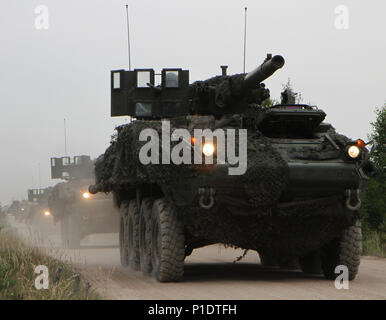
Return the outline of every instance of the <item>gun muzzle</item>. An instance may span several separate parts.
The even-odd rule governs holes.
[[[285,63],[284,57],[277,55],[268,60],[252,71],[247,74],[244,79],[244,88],[249,89],[256,87],[256,85],[260,83],[271,76],[275,71],[283,67]]]
[[[96,193],[100,192],[100,187],[99,189],[97,185],[90,185],[88,189],[89,193],[92,194],[98,194]]]

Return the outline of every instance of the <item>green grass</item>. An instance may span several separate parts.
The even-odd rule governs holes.
[[[366,233],[365,232],[363,243],[363,254],[365,255],[369,255],[382,257],[386,257],[386,235],[383,233],[375,231],[370,231]]]
[[[5,229],[0,232],[0,300],[92,300],[100,298],[98,294],[92,289],[90,285],[73,267],[69,262],[65,262],[51,257],[45,254],[41,249],[28,246],[16,236]],[[35,280],[38,275],[34,273],[35,267],[39,265],[44,265],[48,267],[49,275],[49,288],[38,290],[35,287]]]
[[[2,210],[1,205],[0,203],[0,232],[4,229],[5,229],[8,224],[4,213]]]

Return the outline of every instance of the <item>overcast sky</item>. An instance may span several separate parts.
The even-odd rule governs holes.
[[[0,153],[0,200],[4,205],[12,200],[25,198],[28,188],[39,186],[39,163],[41,174],[40,183],[43,188],[58,182],[50,179],[49,157],[64,155],[63,119],[67,118],[68,136],[68,151],[71,156],[85,154],[96,157],[107,149],[114,126],[126,122],[125,118],[110,118],[110,70],[124,68],[128,65],[125,3],[129,3],[132,46],[132,66],[138,68],[153,68],[157,71],[164,67],[181,67],[190,70],[190,82],[220,74],[220,65],[229,65],[229,73],[243,72],[243,52],[244,6],[248,7],[247,71],[262,63],[266,53],[281,54],[286,58],[286,66],[265,82],[274,98],[279,99],[282,85],[290,78],[296,91],[302,93],[304,101],[314,103],[328,114],[326,121],[332,123],[338,131],[352,138],[365,138],[371,129],[370,124],[375,118],[374,110],[386,101],[386,35],[386,2],[379,0],[366,1],[352,0],[275,0],[266,1],[248,0],[126,0],[0,0],[0,7]],[[37,15],[34,9],[39,5],[46,5],[49,14],[48,29],[38,30],[35,26]],[[342,4],[348,11],[348,21],[344,11],[335,9]]]

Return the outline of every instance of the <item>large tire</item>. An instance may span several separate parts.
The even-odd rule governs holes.
[[[61,221],[61,234],[62,246],[65,248],[72,249],[76,249],[80,248],[80,243],[82,236],[81,237],[80,225],[78,220],[76,214],[67,212],[66,211]]]
[[[337,276],[335,273],[335,268],[340,265],[344,265],[348,268],[349,276],[349,280],[353,280],[358,272],[362,247],[362,242],[361,222],[358,220],[354,225],[344,230],[340,238],[335,239],[326,245],[321,250],[321,263],[324,275],[328,279],[334,280]]]
[[[120,257],[121,264],[124,268],[128,266],[128,242],[127,238],[128,238],[127,230],[127,226],[128,204],[129,204],[126,200],[121,203],[120,210],[120,220],[119,235]]]
[[[261,265],[266,268],[271,268],[278,267],[279,265],[278,261],[275,258],[265,254],[259,253],[260,261]]]
[[[287,259],[279,261],[279,265],[280,269],[287,270],[295,270],[300,269],[299,260],[298,258],[291,258]]]
[[[299,262],[302,272],[309,274],[322,274],[320,252],[321,251],[317,250],[307,254],[307,255],[303,256],[299,258]]]
[[[152,270],[151,245],[151,229],[152,221],[151,223],[152,215],[152,209],[154,201],[152,198],[146,198],[142,200],[141,204],[139,222],[139,243],[140,263],[140,267],[143,274],[147,275],[151,274]]]
[[[152,258],[153,272],[157,280],[161,282],[174,282],[182,280],[184,270],[185,249],[184,230],[183,222],[179,218],[176,210],[172,203],[163,198],[155,201],[153,206],[152,215]]]
[[[140,268],[139,240],[139,213],[136,200],[131,200],[129,204],[127,220],[127,238],[128,244],[127,242],[128,254],[128,266],[134,270],[139,270]]]

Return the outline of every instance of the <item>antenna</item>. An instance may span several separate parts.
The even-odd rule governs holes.
[[[40,167],[40,163],[38,163],[38,185],[39,183],[38,187],[40,191],[41,188],[41,174]]]
[[[247,7],[245,7],[245,15],[244,32],[244,54],[243,69],[243,73],[247,72],[246,71],[246,43],[247,37],[246,39],[247,35]]]
[[[131,71],[131,56],[130,39],[130,34],[129,17],[129,11],[128,4],[126,4],[126,8],[127,24],[128,41],[128,51],[129,67],[129,71]]]
[[[65,152],[65,156],[67,156],[67,135],[66,124],[66,120],[64,117],[64,144]]]

